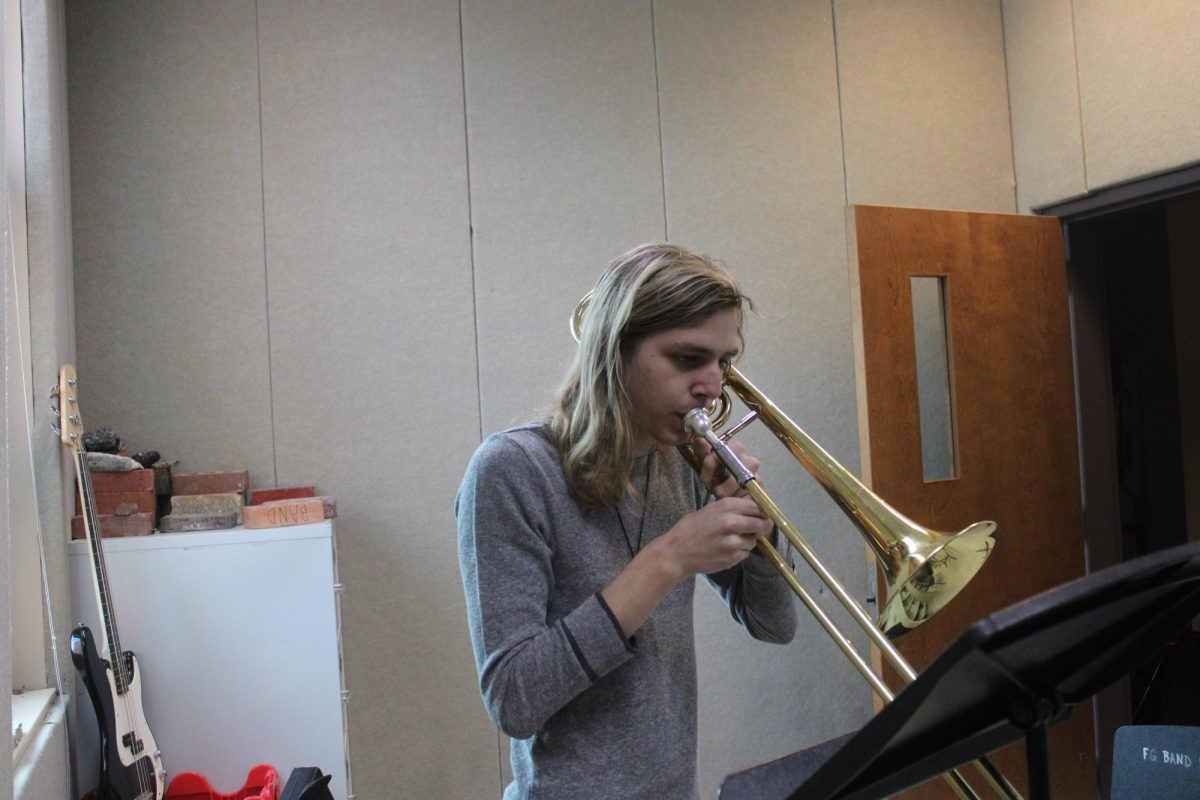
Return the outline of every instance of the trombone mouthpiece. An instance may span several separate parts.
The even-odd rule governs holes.
[[[684,427],[685,431],[695,437],[707,439],[712,430],[710,419],[704,408],[697,408],[688,412],[684,418]]]
[[[731,476],[735,478],[739,486],[744,487],[747,482],[756,479],[753,474],[723,440],[713,431],[710,419],[706,410],[702,408],[696,408],[686,414],[684,418],[684,430],[695,437],[703,439],[710,445],[720,461]]]

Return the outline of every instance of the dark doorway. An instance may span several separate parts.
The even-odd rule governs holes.
[[[1040,211],[1063,218],[1072,289],[1083,493],[1089,571],[1200,538],[1200,357],[1200,298],[1200,168],[1136,182]],[[1107,796],[1113,732],[1122,724],[1200,725],[1200,636],[1194,624],[1160,653],[1148,653],[1145,665],[1097,699],[1097,739],[1102,796]]]
[[[1188,531],[1182,422],[1188,400],[1180,392],[1180,356],[1186,356],[1186,320],[1176,320],[1176,309],[1200,309],[1200,301],[1188,281],[1173,280],[1173,275],[1200,265],[1173,263],[1172,256],[1182,252],[1172,238],[1200,229],[1200,206],[1188,196],[1161,201],[1071,224],[1067,227],[1072,245],[1087,237],[1094,241],[1082,247],[1097,252],[1104,280],[1104,298],[1116,459],[1120,559],[1125,560],[1188,542]],[[1162,653],[1130,676],[1131,723],[1200,725],[1200,692],[1194,676],[1200,671],[1200,649],[1195,631],[1187,631]]]
[[[1105,287],[1111,401],[1115,418],[1122,559],[1128,559],[1187,542],[1186,509],[1184,494],[1179,387],[1168,226],[1165,203],[1156,204],[1068,226],[1072,240],[1091,236],[1098,240]]]

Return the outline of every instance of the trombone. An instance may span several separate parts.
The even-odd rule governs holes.
[[[784,535],[907,684],[918,675],[889,640],[916,627],[943,608],[973,577],[994,549],[998,526],[992,521],[977,522],[956,533],[935,531],[912,522],[881,499],[823,449],[732,365],[726,368],[723,391],[715,406],[715,420],[706,409],[696,409],[685,415],[684,428],[692,437],[705,440],[717,454],[724,467]],[[757,419],[762,421],[849,517],[868,542],[884,574],[887,591],[877,622],[872,620],[863,607],[833,575],[789,519],[727,444],[730,438]],[[759,536],[756,545],[880,699],[891,703],[894,694],[812,596],[767,537]],[[1020,794],[986,756],[972,763],[998,794],[1010,800],[1021,800]],[[728,392],[733,391],[751,412],[722,434],[715,431],[727,421],[732,405]],[[958,797],[973,800],[980,798],[956,769],[943,776]],[[570,318],[571,335],[579,342],[590,293],[579,302]],[[679,449],[695,468],[700,462],[689,444]]]

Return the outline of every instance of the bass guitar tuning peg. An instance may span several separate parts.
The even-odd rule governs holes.
[[[50,424],[51,430],[57,435],[61,436],[62,432],[61,427],[59,422],[60,418],[59,395],[57,384],[50,393],[49,411],[52,417]]]

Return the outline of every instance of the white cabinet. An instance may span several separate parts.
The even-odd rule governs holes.
[[[283,783],[295,766],[315,766],[332,775],[330,787],[335,797],[350,798],[345,706],[348,695],[342,678],[338,581],[333,526],[329,523],[260,530],[241,529],[104,539],[103,547],[121,646],[137,655],[142,675],[144,711],[170,776],[187,770],[203,774],[217,792],[232,793],[241,787],[250,768],[259,762],[275,766]],[[76,755],[80,789],[93,788],[98,771],[98,741],[91,703],[81,681],[75,681],[78,719]],[[86,542],[74,541],[69,546],[73,617],[96,631],[100,629]]]

